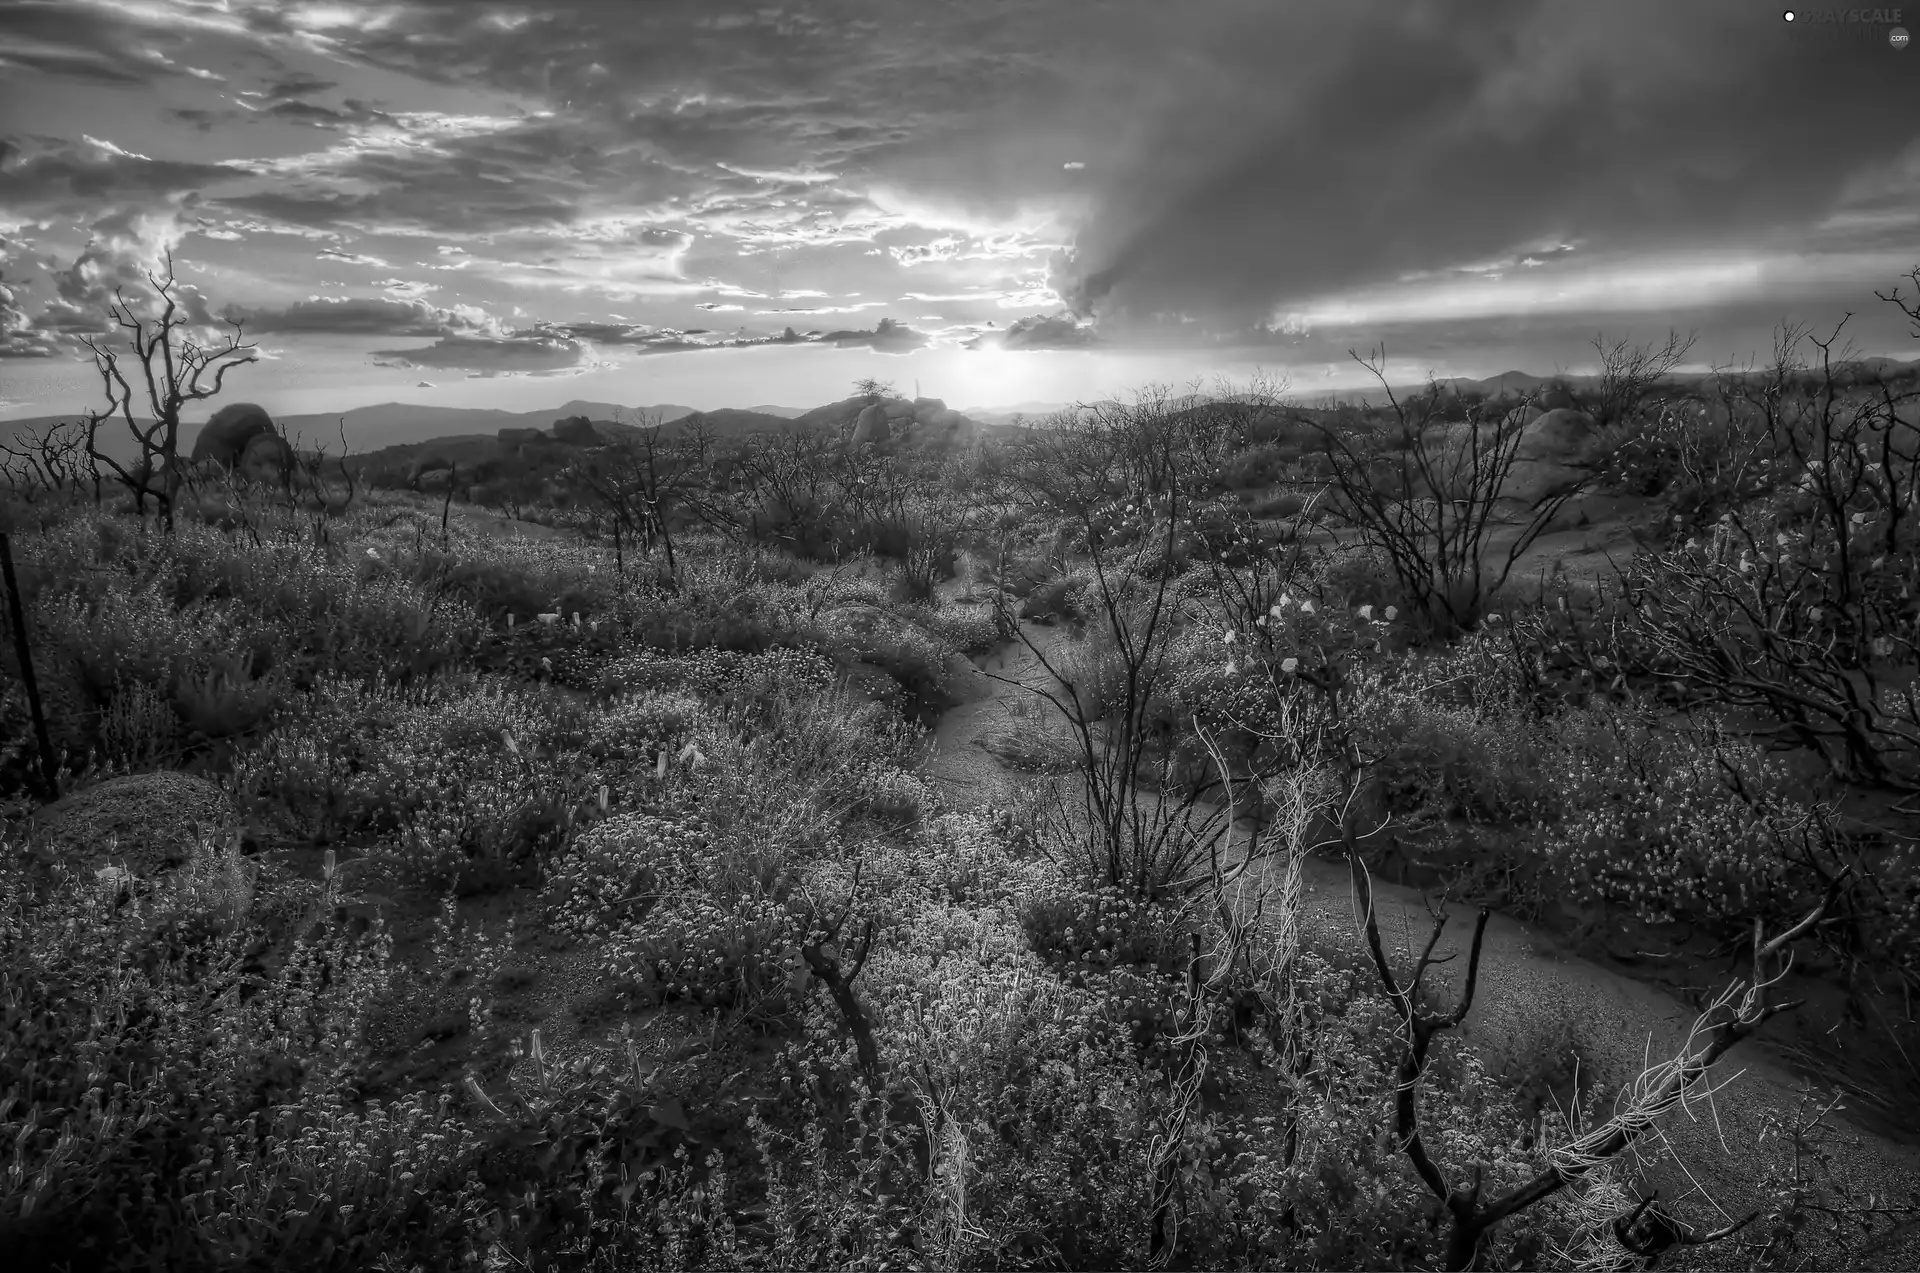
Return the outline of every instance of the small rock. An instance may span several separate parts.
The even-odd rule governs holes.
[[[237,831],[239,820],[230,795],[211,781],[181,773],[163,771],[112,778],[74,792],[35,813],[28,842],[55,860],[84,869],[123,864],[134,878],[149,878],[187,862],[202,835],[223,841]]]

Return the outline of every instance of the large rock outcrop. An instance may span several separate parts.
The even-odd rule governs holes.
[[[856,418],[851,440],[852,445],[883,444],[892,438],[891,422],[885,403],[874,403],[862,409]]]
[[[293,470],[295,460],[293,449],[278,433],[257,433],[248,440],[234,468],[236,473],[246,481],[262,484],[286,485]]]
[[[558,419],[554,423],[552,429],[554,439],[564,444],[576,446],[602,446],[605,441],[589,418],[582,414]]]
[[[1589,414],[1572,408],[1558,408],[1526,418],[1517,407],[1500,427],[1519,429],[1511,463],[1501,487],[1499,512],[1511,517],[1578,483],[1589,474],[1599,436],[1599,426]],[[1464,499],[1472,481],[1470,449],[1475,425],[1460,424],[1441,431],[1432,429],[1423,440],[1428,447],[1437,447],[1436,464],[1445,491],[1436,491],[1424,484],[1414,495]],[[1491,459],[1497,433],[1492,425],[1479,425],[1478,442],[1483,458]]]
[[[196,436],[189,460],[196,466],[231,471],[251,481],[285,484],[293,465],[293,453],[266,410],[254,403],[233,403],[219,409]]]
[[[454,461],[445,455],[429,454],[417,458],[409,468],[407,480],[410,486],[418,487],[429,477],[436,474],[449,475],[455,466]]]

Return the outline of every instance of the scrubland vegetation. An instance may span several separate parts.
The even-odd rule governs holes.
[[[1580,474],[1519,501],[1528,403],[1427,392],[1385,407],[1303,408],[1263,390],[1141,398],[933,453],[857,445],[823,432],[717,439],[651,425],[557,466],[505,511],[412,489],[399,467],[310,454],[279,484],[185,470],[171,453],[100,479],[70,433],[16,451],[3,509],[18,605],[1,658],[0,1241],[20,1267],[269,1269],[1803,1267],[1865,1262],[1916,1215],[1909,1181],[1862,1189],[1842,1171],[1846,1135],[1919,1132],[1920,873],[1911,800],[1920,787],[1916,387],[1854,376],[1793,330],[1772,366],[1686,382],[1663,378],[1683,351],[1608,350]],[[1700,1018],[1679,1048],[1627,1084],[1584,1083],[1572,1049],[1497,1062],[1468,1044],[1486,909],[1444,970],[1425,934],[1384,931],[1371,900],[1392,882],[1543,925],[1591,957],[1690,988]],[[1755,1207],[1657,1193],[1664,1120],[1743,1098],[1712,1064],[1731,1048],[1770,1050],[1815,1078],[1806,1108],[1771,1112],[1768,1141],[1728,1147],[1749,1169]],[[930,730],[1011,649],[1050,673],[1000,688],[1033,701],[1053,743],[1011,801],[981,807],[927,772]],[[1300,920],[1303,873],[1315,855],[1350,864],[1358,939],[1325,941]],[[1615,571],[1553,567],[1607,529],[1625,544]],[[1538,1003],[1547,1038],[1568,1006]]]

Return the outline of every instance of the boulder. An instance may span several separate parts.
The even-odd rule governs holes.
[[[913,403],[905,399],[890,399],[881,404],[884,408],[887,419],[891,422],[900,421],[911,421],[916,416],[916,408]]]
[[[1544,412],[1574,408],[1578,405],[1572,394],[1563,387],[1553,386],[1534,398],[1534,405]]]
[[[1501,506],[1509,511],[1527,507],[1580,481],[1589,471],[1599,427],[1590,415],[1575,409],[1561,408],[1531,416],[1521,427],[1514,445],[1513,459],[1501,488]],[[1450,498],[1462,498],[1469,487],[1468,452],[1475,426],[1466,423],[1428,430],[1422,439],[1427,445],[1443,447],[1436,466],[1452,488]],[[1492,426],[1480,425],[1479,436],[1484,455],[1491,455],[1495,438]],[[1502,427],[1511,428],[1524,418],[1517,407]],[[1420,482],[1416,495],[1443,494]]]
[[[604,444],[604,440],[590,419],[582,414],[558,419],[553,424],[552,433],[555,440],[564,444],[576,446],[598,446]]]
[[[1574,408],[1559,408],[1549,410],[1530,421],[1522,431],[1515,454],[1517,460],[1538,461],[1584,464],[1590,460],[1599,435],[1599,426],[1592,416]]]
[[[943,400],[937,398],[923,397],[916,397],[913,401],[914,415],[919,419],[923,420],[932,415],[946,410],[946,405]]]
[[[856,419],[851,441],[852,445],[881,444],[889,440],[892,432],[885,405],[877,403],[864,408]]]
[[[217,411],[196,438],[190,455],[193,461],[210,461],[226,468],[232,468],[239,463],[250,441],[256,436],[264,433],[278,437],[278,431],[268,413],[255,403],[232,403]]]
[[[235,466],[236,473],[246,481],[284,487],[288,484],[294,465],[294,456],[291,448],[278,433],[261,432],[249,438]]]
[[[409,468],[407,480],[409,484],[417,486],[426,475],[438,472],[446,472],[453,469],[454,463],[449,457],[437,454],[431,454],[418,457]]]
[[[96,868],[121,864],[134,878],[146,879],[187,863],[203,837],[225,844],[241,826],[230,794],[208,780],[169,770],[111,778],[78,790],[34,813],[28,843],[59,861],[92,873]]]

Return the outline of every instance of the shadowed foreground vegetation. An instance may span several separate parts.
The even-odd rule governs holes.
[[[1677,382],[1678,352],[1610,350],[1601,382],[1570,395],[1595,426],[1576,454],[1540,455],[1530,398],[1464,402],[1437,387],[1386,407],[1298,408],[1270,391],[1158,394],[940,451],[789,430],[729,440],[644,426],[570,455],[508,512],[409,488],[404,474],[306,456],[283,481],[188,470],[175,453],[103,478],[55,431],[14,454],[2,515],[19,603],[1,655],[0,1242],[18,1267],[279,1269],[1800,1267],[1886,1259],[1916,1211],[1908,1181],[1865,1190],[1843,1172],[1851,1108],[1885,1138],[1920,1133],[1920,1039],[1908,1007],[1920,966],[1920,735],[1915,387],[1851,375],[1826,343],[1788,331],[1772,367]],[[1695,1031],[1631,1084],[1585,1082],[1572,1047],[1494,1059],[1467,1045],[1486,909],[1444,969],[1425,934],[1381,931],[1375,878],[1547,926],[1589,956],[1692,995]],[[1051,673],[1028,686],[1060,748],[1019,799],[984,808],[928,780],[926,731],[978,676],[965,660],[1019,645]],[[1737,1045],[1817,1078],[1767,1142],[1738,1145],[1754,1205],[1655,1190],[1679,1177],[1657,1129],[1686,1099],[1742,1100],[1712,1064]],[[1297,918],[1305,857],[1349,862],[1362,933],[1347,946],[1310,941]],[[1566,1005],[1537,1005],[1546,1038]]]

